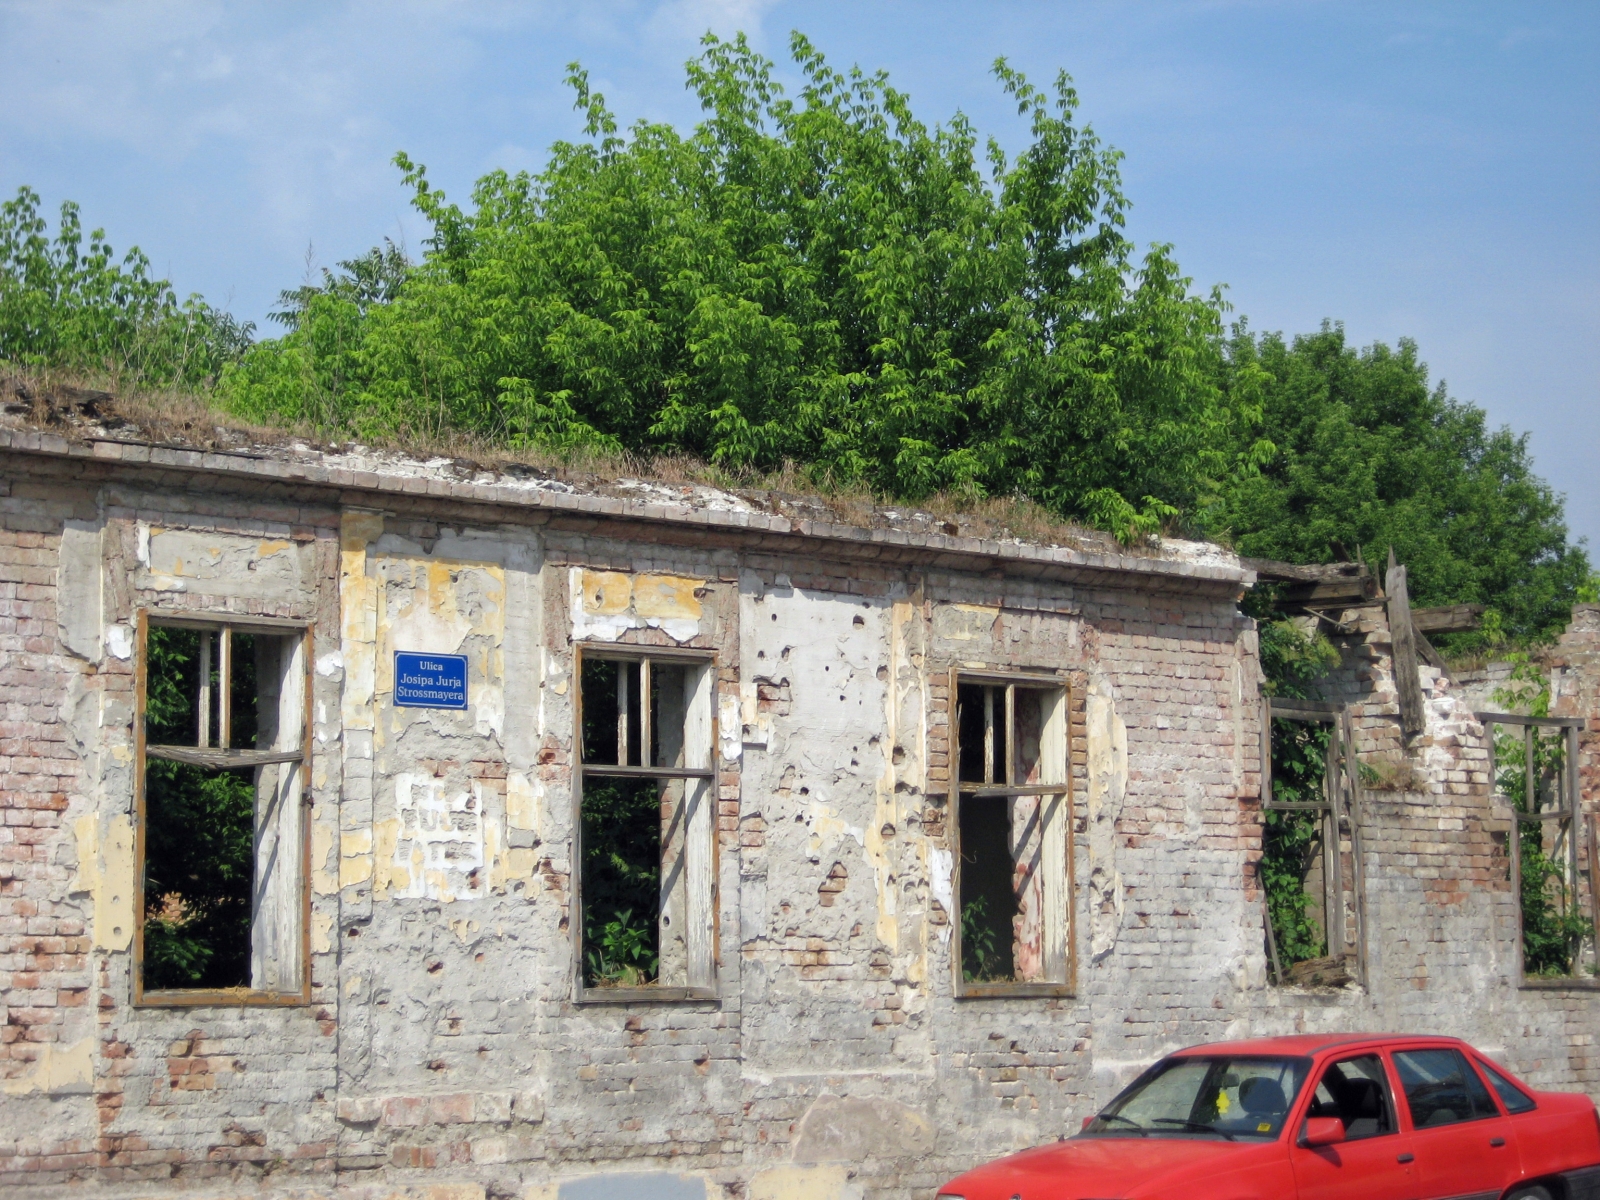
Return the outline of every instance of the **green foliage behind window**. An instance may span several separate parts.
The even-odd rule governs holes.
[[[1553,834],[1551,823],[1517,821],[1524,972],[1536,976],[1570,975],[1585,940],[1595,938],[1595,926],[1582,914],[1577,891],[1569,881],[1568,863],[1546,843]],[[1521,727],[1505,725],[1495,727],[1496,788],[1520,812],[1539,811],[1543,801],[1555,794],[1566,763],[1565,731],[1535,730],[1533,741],[1533,810],[1529,808],[1527,747]],[[1492,693],[1498,709],[1539,717],[1549,716],[1550,700],[1549,680],[1543,669],[1525,653],[1512,654],[1513,668],[1507,683]]]
[[[582,900],[584,927],[584,977],[588,986],[637,986],[654,982],[658,974],[661,846],[661,786],[653,779],[585,777],[582,810],[583,831]]]
[[[256,771],[216,770],[151,758],[145,766],[144,987],[150,990],[249,986]],[[151,627],[147,643],[146,741],[150,744],[193,745],[196,732],[195,699],[199,677],[199,630]],[[254,653],[241,655],[235,665],[236,683],[254,690]],[[253,741],[253,718],[239,734]],[[241,717],[254,710],[239,705]]]

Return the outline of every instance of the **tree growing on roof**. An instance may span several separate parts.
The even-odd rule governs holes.
[[[1216,451],[1237,441],[1249,460],[1254,407],[1247,379],[1219,387],[1221,300],[1193,294],[1165,245],[1138,256],[1125,234],[1119,156],[1076,120],[1077,95],[1064,73],[1046,93],[1001,61],[994,73],[1029,125],[1032,141],[1013,161],[991,140],[983,151],[965,116],[930,129],[883,75],[836,71],[798,34],[790,47],[805,84],[790,99],[746,41],[709,38],[687,76],[707,115],[691,133],[643,121],[624,132],[576,64],[570,73],[587,140],[557,143],[539,174],[494,172],[478,180],[469,209],[449,202],[405,154],[396,159],[434,233],[392,302],[364,305],[335,285],[305,293],[288,336],[256,347],[222,382],[227,402],[247,416],[301,419],[371,433],[465,430],[521,447],[688,452],[734,470],[799,462],[818,475],[911,499],[935,491],[1027,495],[1055,511],[1130,535],[1157,529],[1238,465]]]
[[[119,259],[101,228],[85,234],[76,203],[62,203],[55,237],[40,212],[41,197],[23,186],[14,199],[0,204],[0,358],[30,366],[61,367],[110,375],[113,380],[136,386],[200,384],[215,376],[224,363],[236,358],[250,342],[253,329],[194,295],[180,303],[168,281],[152,277],[150,259],[135,246]]]
[[[1276,449],[1254,472],[1233,474],[1201,517],[1210,528],[1228,530],[1240,552],[1255,557],[1309,563],[1354,558],[1359,547],[1378,576],[1389,547],[1407,567],[1412,601],[1420,605],[1479,603],[1491,606],[1486,634],[1453,635],[1457,650],[1496,635],[1523,642],[1558,634],[1591,570],[1586,552],[1569,543],[1561,499],[1534,471],[1526,436],[1489,428],[1484,410],[1451,398],[1443,382],[1432,386],[1414,342],[1353,348],[1337,325],[1287,341],[1280,335],[1255,336],[1240,323],[1227,345],[1225,374],[1240,378],[1262,411],[1262,430]]]

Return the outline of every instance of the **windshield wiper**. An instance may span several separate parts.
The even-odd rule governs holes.
[[[1107,1122],[1112,1121],[1121,1121],[1139,1132],[1141,1136],[1148,1136],[1149,1131],[1147,1127],[1132,1119],[1117,1113],[1103,1113],[1098,1115],[1098,1120]]]
[[[1186,1131],[1196,1131],[1216,1134],[1230,1141],[1238,1140],[1235,1134],[1212,1125],[1186,1119],[1157,1117],[1152,1119],[1156,1123],[1162,1123],[1182,1125]]]

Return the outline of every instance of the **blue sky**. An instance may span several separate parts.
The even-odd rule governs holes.
[[[1411,336],[1456,397],[1484,405],[1492,421],[1530,432],[1539,470],[1567,495],[1571,527],[1600,549],[1600,3],[1339,2],[955,3],[872,1],[671,0],[222,4],[208,0],[125,3],[0,3],[0,194],[28,183],[52,206],[72,197],[120,249],[137,242],[174,283],[261,323],[277,292],[304,277],[308,244],[320,265],[359,253],[388,234],[416,249],[423,234],[389,159],[403,148],[457,199],[490,168],[537,168],[550,141],[579,131],[561,75],[578,58],[620,117],[694,122],[698,110],[683,88],[682,64],[706,30],[747,32],[758,48],[785,64],[788,31],[802,29],[835,63],[885,68],[927,121],[960,110],[1013,149],[1026,134],[988,72],[999,54],[1043,83],[1064,67],[1076,78],[1085,119],[1123,152],[1135,239],[1169,242],[1198,287],[1220,282],[1253,328],[1304,332],[1334,318],[1360,343]]]

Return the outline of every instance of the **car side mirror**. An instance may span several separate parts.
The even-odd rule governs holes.
[[[1312,1117],[1307,1120],[1300,1142],[1303,1147],[1315,1148],[1339,1144],[1346,1140],[1346,1130],[1342,1120],[1335,1117]]]

